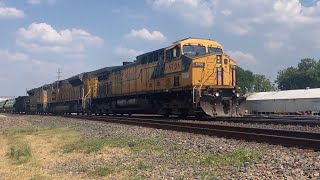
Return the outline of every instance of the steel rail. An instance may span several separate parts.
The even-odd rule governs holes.
[[[293,119],[288,117],[287,119],[283,118],[275,119],[277,118],[270,118],[272,119],[266,118],[262,118],[244,117],[240,118],[236,117],[232,118],[226,118],[223,117],[219,118],[209,118],[203,119],[209,121],[214,121],[238,123],[242,123],[259,124],[266,124],[285,125],[292,125],[309,126],[311,127],[320,126],[320,120],[312,119],[307,119],[303,120],[299,119]]]
[[[183,132],[213,136],[220,137],[230,138],[240,140],[252,141],[262,143],[274,144],[281,145],[289,147],[294,147],[306,149],[320,150],[320,133],[296,131],[280,130],[268,129],[254,128],[231,126],[226,126],[207,124],[192,123],[184,122],[147,119],[136,118],[116,117],[87,116],[63,115],[62,117],[83,119],[88,120],[103,121],[113,123],[132,125],[154,128],[161,129]]]

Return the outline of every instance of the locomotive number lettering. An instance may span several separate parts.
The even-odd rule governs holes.
[[[165,73],[171,73],[181,71],[181,61],[176,61],[172,62],[166,63],[165,69]]]

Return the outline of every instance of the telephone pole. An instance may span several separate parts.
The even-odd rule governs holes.
[[[57,71],[58,75],[57,77],[58,79],[59,82],[60,80],[62,76],[61,75],[62,73],[59,67],[58,69],[58,73]]]

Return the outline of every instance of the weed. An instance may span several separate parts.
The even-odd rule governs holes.
[[[34,175],[34,176],[29,179],[32,180],[47,180],[48,178],[44,176],[40,175]]]
[[[51,124],[48,128],[48,130],[61,129],[62,127],[58,125],[54,124]]]
[[[113,171],[109,168],[107,167],[99,167],[95,169],[92,173],[93,175],[104,176],[105,176],[111,173]]]
[[[128,179],[130,180],[143,180],[147,179],[143,176],[134,176],[130,178]]]
[[[258,157],[258,153],[256,151],[247,149],[238,149],[224,155],[220,155],[218,156],[214,155],[210,155],[200,160],[200,163],[205,165],[209,164],[226,165],[241,165],[245,163],[246,162],[248,162],[252,161]]]
[[[179,151],[179,153],[177,155],[178,158],[182,160],[190,161],[194,159],[196,156],[195,154],[190,151]]]
[[[29,126],[25,127],[18,127],[14,128],[6,129],[2,132],[2,134],[8,137],[11,136],[18,134],[26,133],[28,134],[33,133],[39,131],[39,128],[37,128],[32,126]]]
[[[95,139],[93,140],[82,140],[74,142],[70,144],[65,145],[63,149],[63,152],[68,153],[78,151],[82,151],[88,153],[95,152],[99,151],[105,147],[117,147],[124,148],[126,147],[135,152],[148,151],[160,151],[163,149],[152,142],[147,140],[138,140],[118,139]]]
[[[8,152],[7,151],[7,156],[11,158],[11,159],[15,161],[19,164],[27,162],[31,157],[32,155],[30,146],[26,143],[20,143],[22,144],[15,145],[11,145]]]
[[[102,149],[105,145],[105,141],[102,139],[99,139],[95,140],[82,140],[65,145],[63,149],[65,150],[62,152],[68,153],[78,151],[83,151],[87,153],[96,152]]]
[[[26,127],[18,127],[14,129],[14,132],[17,133],[30,133],[37,132],[41,129],[32,126],[28,126]]]
[[[139,161],[138,165],[137,163],[137,168],[140,170],[146,170],[154,168],[153,167],[153,165],[151,164],[147,164],[142,161]]]

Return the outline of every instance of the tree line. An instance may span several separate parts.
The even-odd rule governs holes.
[[[240,88],[242,93],[255,92],[260,92],[276,90],[284,90],[299,89],[303,89],[307,87],[314,88],[320,88],[320,60],[316,60],[311,58],[305,58],[300,61],[296,67],[289,67],[279,71],[276,79],[273,84],[265,75],[259,74],[255,74],[249,70],[245,70],[238,66],[237,73],[237,84]]]

